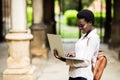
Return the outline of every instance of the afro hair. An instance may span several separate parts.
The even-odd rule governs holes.
[[[86,22],[92,22],[93,25],[94,23],[94,16],[93,12],[87,9],[82,9],[84,10],[79,11],[77,15],[77,18],[80,19],[85,19]]]

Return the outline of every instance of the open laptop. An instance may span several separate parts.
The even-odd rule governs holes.
[[[52,34],[47,34],[48,39],[51,51],[53,54],[53,50],[56,49],[57,49],[59,56],[60,56],[67,59],[74,59],[79,60],[79,57],[75,56],[77,57],[67,57],[65,56],[65,52],[63,47],[62,40],[60,35]],[[70,50],[69,49],[69,51],[70,51]]]

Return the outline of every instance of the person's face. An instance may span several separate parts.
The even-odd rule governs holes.
[[[80,30],[83,34],[86,33],[91,30],[91,27],[92,23],[88,22],[87,22],[83,19],[78,19],[77,22],[77,24]]]

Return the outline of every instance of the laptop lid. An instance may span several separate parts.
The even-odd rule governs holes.
[[[67,59],[73,59],[78,60],[80,58],[78,57],[67,57],[65,56],[65,52],[62,42],[61,36],[60,35],[52,34],[47,34],[48,39],[51,51],[52,55],[53,53],[53,51],[55,48],[58,52],[59,56],[60,56]],[[69,49],[69,51],[70,51],[70,50]]]
[[[50,47],[52,53],[53,55],[53,50],[56,49],[58,51],[59,55],[60,56],[64,58],[65,58],[64,50],[63,47],[61,39],[61,36],[59,35],[51,34],[47,34],[48,39]]]

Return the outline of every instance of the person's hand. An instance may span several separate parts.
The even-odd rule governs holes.
[[[66,55],[64,56],[69,57],[75,57],[76,55],[74,51],[73,51],[66,53]]]
[[[53,51],[55,57],[59,59],[61,58],[59,55],[57,50],[55,48]]]

